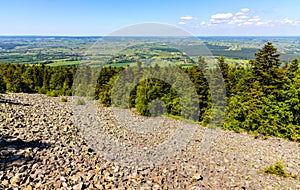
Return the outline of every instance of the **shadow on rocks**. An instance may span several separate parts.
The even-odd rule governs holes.
[[[51,144],[43,143],[39,141],[41,140],[28,141],[24,141],[20,139],[17,139],[13,137],[9,136],[4,136],[0,137],[0,170],[5,170],[10,164],[14,164],[21,165],[34,160],[33,159],[32,153],[36,151],[40,151],[51,146]]]
[[[11,104],[12,105],[27,106],[33,106],[31,104],[23,103],[18,102],[7,99],[4,99],[4,98],[0,96],[0,104],[3,103]]]

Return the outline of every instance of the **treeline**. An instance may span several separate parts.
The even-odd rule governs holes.
[[[53,67],[41,65],[34,65],[4,64],[0,64],[0,92],[12,92],[16,93],[20,92],[33,93],[42,93],[51,96],[68,95],[68,96],[72,95],[72,87],[74,76],[76,72],[77,66],[59,67]]]
[[[138,113],[148,116],[159,115],[163,113],[188,119],[199,121],[205,125],[215,124],[211,120],[211,116],[220,122],[224,117],[223,128],[238,131],[246,131],[267,136],[279,136],[295,141],[300,141],[300,73],[298,59],[294,59],[291,63],[282,64],[276,48],[271,43],[267,44],[255,54],[255,59],[250,62],[251,68],[239,67],[230,67],[221,56],[217,61],[219,68],[208,68],[204,59],[199,57],[197,66],[185,68],[172,67],[161,67],[157,65],[150,67],[145,67],[138,61],[137,66],[123,67],[104,67],[100,69],[86,66],[82,67],[71,66],[57,67],[6,64],[0,65],[0,92],[23,92],[44,93],[52,96],[63,95],[71,95],[73,80],[74,82],[73,91],[76,95],[89,96],[98,100],[107,106],[116,106],[126,108],[135,108]]]

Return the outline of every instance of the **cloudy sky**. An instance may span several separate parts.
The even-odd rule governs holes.
[[[300,1],[294,0],[213,0],[209,1],[195,0],[175,1],[177,0],[153,0],[149,1],[123,0],[76,0],[78,1],[64,0],[2,0],[0,3],[0,35],[106,35],[118,29],[131,25],[148,22],[163,23],[177,26],[190,32],[194,35],[203,36],[294,36],[300,36]]]

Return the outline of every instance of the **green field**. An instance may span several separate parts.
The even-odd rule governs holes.
[[[247,65],[249,59],[253,59],[256,51],[267,41],[272,41],[282,55],[282,61],[285,62],[289,61],[296,57],[300,57],[300,37],[203,37],[187,39],[180,39],[172,38],[168,39],[131,38],[116,38],[94,37],[62,37],[40,36],[36,37],[32,36],[28,37],[24,37],[20,36],[16,37],[10,37],[0,37],[0,62],[7,63],[30,64],[42,64],[55,66],[79,64],[82,63],[96,65],[104,65],[106,64],[118,66],[122,66],[133,63],[137,60],[143,60],[143,62],[153,62],[168,65],[169,62],[186,67],[192,65],[197,56],[203,56],[207,58],[208,62],[213,62],[212,57],[224,56],[229,63],[236,66],[241,65]],[[194,44],[201,41],[209,51],[203,51],[195,48]],[[187,55],[179,49],[187,50]]]

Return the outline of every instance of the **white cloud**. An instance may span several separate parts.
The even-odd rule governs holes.
[[[236,13],[234,15],[231,13],[222,13],[216,14],[211,16],[210,23],[213,24],[227,24],[240,26],[245,25],[252,25],[257,24],[257,22],[261,21],[261,18],[259,16],[255,16],[255,15],[251,17],[248,15],[250,15],[249,13],[250,9],[248,8],[244,8],[242,9],[241,9]],[[263,23],[258,23],[261,24]]]
[[[282,19],[281,22],[283,24],[287,24],[291,25],[296,26],[300,25],[300,21],[290,19],[286,18]]]
[[[232,20],[227,23],[229,24],[236,24],[244,22],[244,20],[242,19],[234,18],[236,19],[232,19]]]
[[[282,20],[283,23],[288,24],[292,24],[294,21],[286,18]]]
[[[244,9],[240,9],[240,12],[246,13],[250,11],[250,9],[248,8],[242,8]]]
[[[267,26],[268,24],[268,22],[264,22],[260,21],[255,24],[258,26]]]
[[[285,18],[274,20],[267,20],[262,18],[253,11],[248,8],[241,9],[236,11],[238,12],[219,13],[212,15],[209,20],[205,20],[201,22],[197,22],[197,26],[203,30],[211,30],[215,31],[218,27],[223,30],[225,29],[229,31],[231,30],[236,31],[245,31],[246,33],[250,31],[256,32],[263,31],[272,31],[268,28],[276,29],[280,30],[279,29],[291,27],[300,27],[300,20],[294,20],[289,18]]]
[[[212,15],[210,21],[213,24],[217,24],[228,23],[233,16],[233,14],[231,13],[217,13],[219,14]]]
[[[300,25],[300,21],[296,21],[292,24],[295,26],[299,26]]]
[[[180,25],[185,25],[186,23],[181,21],[177,23]]]
[[[245,14],[246,13],[240,12],[238,12],[234,15],[239,16],[241,16]]]
[[[212,14],[211,19],[228,19],[232,17],[233,16],[232,13],[219,13],[217,14],[213,15]]]
[[[191,16],[183,16],[179,18],[182,20],[195,20],[195,18]]]
[[[253,22],[247,21],[242,24],[246,25],[253,25]]]
[[[247,21],[251,22],[257,22],[261,20],[259,16],[255,16]]]
[[[242,19],[247,19],[249,17],[245,15],[240,15],[242,16],[237,16],[237,18]]]

